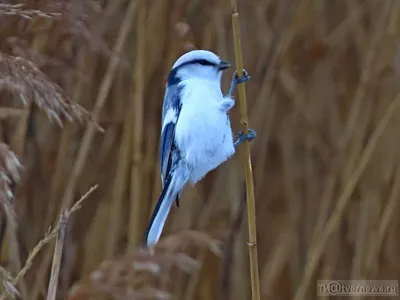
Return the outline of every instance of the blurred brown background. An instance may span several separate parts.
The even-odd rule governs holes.
[[[139,251],[145,228],[161,189],[158,156],[161,108],[167,74],[174,61],[185,51],[195,48],[209,49],[235,65],[229,0],[132,0],[94,1],[68,0],[43,1],[27,0],[21,5],[3,0],[0,9],[0,141],[16,154],[24,169],[18,169],[21,179],[0,186],[3,191],[8,187],[16,196],[14,200],[3,193],[2,229],[6,230],[2,243],[1,265],[11,274],[2,271],[3,290],[13,294],[12,282],[30,253],[51,226],[56,226],[61,209],[70,207],[94,185],[98,186],[68,222],[56,299],[141,299],[145,297],[164,299],[251,299],[248,258],[244,176],[240,152],[194,187],[187,186],[179,208],[173,207],[164,234],[164,243],[153,256]],[[258,134],[251,144],[256,199],[259,261],[262,299],[315,299],[317,279],[398,279],[400,274],[398,209],[400,186],[400,153],[399,149],[400,107],[399,83],[400,57],[396,60],[400,29],[400,2],[395,0],[242,0],[239,5],[244,64],[252,79],[246,86],[250,125]],[[16,287],[23,299],[46,299],[54,246],[54,238],[41,249]],[[3,150],[0,171],[13,179],[11,154]],[[82,111],[70,104],[69,97],[88,111],[103,131],[82,116]],[[240,130],[237,106],[231,115],[234,132]],[[233,68],[223,77],[223,90],[227,92]],[[57,114],[63,126],[51,121]],[[13,216],[9,200],[16,211]]]

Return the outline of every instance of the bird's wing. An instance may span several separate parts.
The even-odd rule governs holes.
[[[166,178],[170,172],[172,160],[171,155],[174,145],[175,128],[179,115],[181,107],[180,88],[176,83],[176,85],[167,86],[164,99],[162,115],[162,126],[160,146],[160,163],[162,184],[164,185]]]
[[[158,240],[162,231],[173,201],[179,199],[179,193],[185,181],[186,180],[181,180],[181,171],[177,170],[171,170],[173,159],[176,161],[176,155],[174,159],[174,149],[175,145],[174,140],[176,123],[177,123],[181,107],[180,90],[179,86],[177,85],[171,85],[166,88],[162,112],[162,125],[160,147],[160,160],[161,176],[163,187],[162,191],[152,215],[145,235],[145,245],[147,246],[154,245]],[[174,171],[178,172],[174,176]]]

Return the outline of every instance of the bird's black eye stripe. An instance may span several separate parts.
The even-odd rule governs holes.
[[[206,66],[216,66],[216,64],[211,62],[207,60],[201,59],[197,59],[199,60],[194,60],[190,63],[196,64],[200,64]]]
[[[204,59],[194,59],[196,60],[192,60],[185,63],[179,66],[179,68],[185,65],[200,64],[204,66],[217,66],[217,64],[216,64]]]

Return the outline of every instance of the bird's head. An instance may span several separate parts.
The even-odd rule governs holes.
[[[173,84],[183,80],[192,79],[205,79],[220,82],[223,71],[227,69],[232,65],[220,59],[217,55],[210,51],[204,50],[193,50],[186,53],[177,59],[170,72],[168,80],[168,84]]]

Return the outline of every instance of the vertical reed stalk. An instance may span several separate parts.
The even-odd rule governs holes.
[[[128,250],[129,253],[133,252],[140,242],[143,234],[141,229],[142,221],[142,196],[143,157],[142,148],[143,124],[143,111],[144,105],[143,101],[144,85],[143,79],[144,79],[145,45],[145,21],[146,7],[145,2],[143,0],[138,1],[137,40],[135,66],[133,77],[135,90],[131,100],[131,112],[132,120],[131,124],[132,128],[132,162],[131,172],[130,209],[129,223]]]
[[[46,299],[49,300],[56,300],[56,295],[57,289],[62,255],[65,236],[66,235],[67,217],[65,212],[62,212],[60,216],[59,225],[56,243],[54,251],[52,268],[51,273],[48,289],[48,293]]]
[[[132,27],[134,13],[136,9],[136,1],[131,1],[127,9],[123,20],[113,49],[113,53],[108,65],[107,70],[99,89],[98,94],[92,114],[92,117],[94,121],[98,120],[102,109],[106,101],[113,81],[116,73],[123,47],[124,47],[126,39]],[[89,122],[85,130],[77,157],[72,170],[71,175],[68,180],[62,202],[62,209],[68,208],[71,204],[73,200],[73,195],[78,179],[81,174],[86,162],[87,158],[94,135],[96,131],[96,126],[95,122]]]
[[[248,241],[250,264],[251,285],[252,293],[252,300],[260,300],[260,287],[259,280],[258,259],[256,233],[256,220],[255,203],[254,190],[253,175],[251,163],[251,159],[250,144],[248,140],[243,144],[244,152],[243,159],[244,163],[246,182],[246,190],[247,206],[248,220],[249,242]],[[243,76],[243,63],[239,25],[239,17],[236,0],[231,0],[232,18],[232,23],[235,55],[237,72],[239,77]],[[243,84],[238,86],[239,100],[240,118],[244,133],[248,133],[249,128],[248,123],[247,107],[246,98],[245,87]]]
[[[130,118],[131,114],[130,110],[126,110],[123,125],[123,132],[119,151],[116,174],[115,183],[113,187],[113,194],[111,207],[110,211],[109,228],[107,241],[105,253],[105,257],[108,259],[112,257],[115,253],[115,251],[121,226],[120,220],[122,211],[126,187],[128,182],[131,147],[131,123]]]

